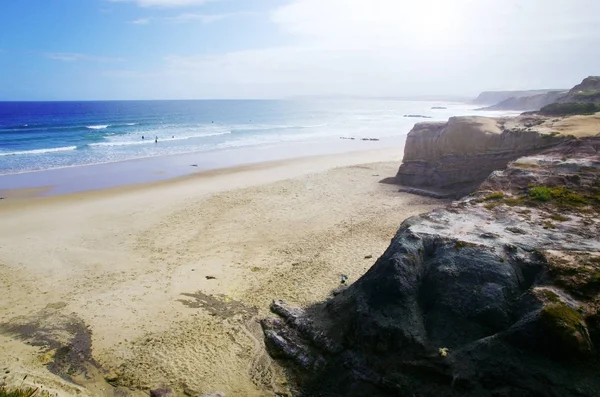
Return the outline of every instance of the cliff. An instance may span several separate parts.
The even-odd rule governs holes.
[[[404,191],[442,197],[459,197],[471,191],[493,171],[503,169],[509,162],[525,155],[537,152],[560,143],[565,138],[543,126],[548,120],[538,117],[530,116],[511,119],[498,119],[479,117],[451,117],[448,122],[426,123],[417,123],[408,135],[405,146],[403,162],[398,171],[396,177],[386,181],[400,184]]]
[[[508,110],[531,111],[539,110],[546,106],[556,103],[596,103],[600,102],[600,76],[589,76],[580,83],[569,90],[549,90],[527,91],[509,91],[487,92],[481,93],[479,97],[473,101],[477,104],[490,104],[494,104],[477,110]]]
[[[506,170],[495,172],[473,194],[442,209],[408,219],[403,222],[388,248],[363,277],[347,288],[340,288],[327,300],[303,309],[290,307],[282,301],[274,302],[271,309],[278,316],[262,320],[266,345],[270,353],[288,368],[292,394],[304,396],[473,396],[547,396],[576,397],[597,396],[600,389],[600,257],[600,136],[567,140],[534,156],[524,157],[510,164]],[[437,159],[440,150],[436,145],[423,143],[423,154]],[[471,154],[481,145],[474,142],[469,148],[454,147],[453,152]],[[439,126],[420,126],[421,130],[434,135]],[[492,140],[501,142],[500,133],[491,125]]]
[[[600,76],[590,76],[586,78],[579,84],[575,86],[564,96],[560,98],[557,102],[562,103],[596,103],[600,102]]]
[[[557,101],[565,95],[567,91],[552,91],[546,93],[530,96],[512,97],[491,106],[479,109],[477,110],[512,110],[527,111],[538,110],[545,106]]]
[[[565,90],[543,89],[541,90],[511,91],[485,91],[480,93],[473,101],[474,104],[487,105],[494,105],[511,98],[529,97],[537,95],[544,94],[554,91],[563,91]]]

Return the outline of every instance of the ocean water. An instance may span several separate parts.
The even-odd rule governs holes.
[[[196,100],[192,101],[112,101],[90,102],[0,102],[0,175],[81,165],[116,162],[126,160],[186,153],[204,152],[243,147],[248,148],[297,142],[321,142],[325,145],[335,145],[335,140],[341,137],[374,138],[384,141],[396,142],[409,131],[413,124],[424,119],[408,118],[403,115],[416,114],[429,116],[434,120],[446,120],[449,116],[471,114],[488,115],[497,113],[475,111],[472,104],[387,100]],[[447,109],[431,109],[435,106],[443,106]]]

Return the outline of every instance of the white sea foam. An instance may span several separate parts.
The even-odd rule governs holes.
[[[109,127],[109,125],[92,125],[90,126],[86,126],[86,128],[94,130],[98,130],[105,129]]]
[[[115,141],[103,142],[91,143],[87,145],[90,147],[96,147],[117,146],[123,146],[134,145],[149,144],[154,143],[154,139],[146,139],[148,140],[132,141]]]
[[[139,123],[125,123],[125,125],[130,126],[136,125]]]
[[[37,149],[24,151],[6,152],[0,152],[0,156],[22,155],[39,154],[57,152],[74,150],[78,147],[74,146],[69,146],[67,147],[51,148]]]
[[[91,143],[87,146],[94,147],[102,147],[125,146],[134,145],[153,144],[155,143],[152,134],[148,134],[146,139],[142,140],[130,141],[120,141],[114,140],[114,141]],[[158,139],[159,142],[177,141],[182,140],[194,139],[206,137],[223,135],[232,133],[229,131],[225,131],[227,132],[222,132],[182,136],[168,137],[159,136]]]

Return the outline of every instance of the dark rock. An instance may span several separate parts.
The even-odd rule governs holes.
[[[471,197],[425,215],[409,218],[402,224],[385,252],[363,276],[347,288],[338,290],[328,299],[303,309],[294,308],[280,301],[274,302],[270,309],[278,316],[261,320],[268,352],[284,362],[293,375],[290,379],[299,396],[471,396],[544,396],[587,397],[597,396],[600,389],[600,310],[600,277],[600,204],[595,197],[600,186],[600,137],[569,141],[538,155],[512,163],[505,171],[494,172]],[[528,202],[532,184],[568,190],[571,198],[584,197],[569,207],[564,201]],[[544,229],[538,220],[556,213],[567,213],[569,220],[551,229]],[[489,192],[503,192],[493,206],[487,206]],[[532,221],[519,214],[532,211]],[[584,220],[590,223],[585,227],[573,227]]]
[[[363,258],[366,259],[370,259],[374,256],[371,255],[367,255]]]
[[[160,389],[151,390],[150,392],[150,396],[153,397],[168,397],[173,395],[173,390],[164,388],[162,388]]]
[[[214,276],[212,276],[208,275],[210,276],[206,276],[204,277],[208,280],[215,279],[217,278]]]

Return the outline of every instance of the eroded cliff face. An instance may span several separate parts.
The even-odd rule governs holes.
[[[546,120],[534,117],[511,119],[498,119],[482,117],[451,117],[448,122],[426,123],[417,123],[408,135],[405,146],[403,161],[393,182],[400,184],[403,191],[443,197],[459,197],[471,191],[493,171],[505,168],[508,163],[520,157],[541,151],[558,144],[563,141],[565,137],[536,128]]]
[[[503,171],[494,172],[475,193],[442,209],[408,219],[403,223],[388,248],[367,273],[348,288],[335,291],[330,299],[304,309],[292,308],[282,302],[274,302],[271,309],[279,316],[262,320],[266,344],[272,356],[281,360],[289,370],[293,394],[311,396],[599,396],[600,387],[600,136],[570,140],[536,155],[519,159]],[[426,144],[423,152],[435,159],[436,149]],[[475,142],[471,149],[455,148],[464,153],[479,148]]]

